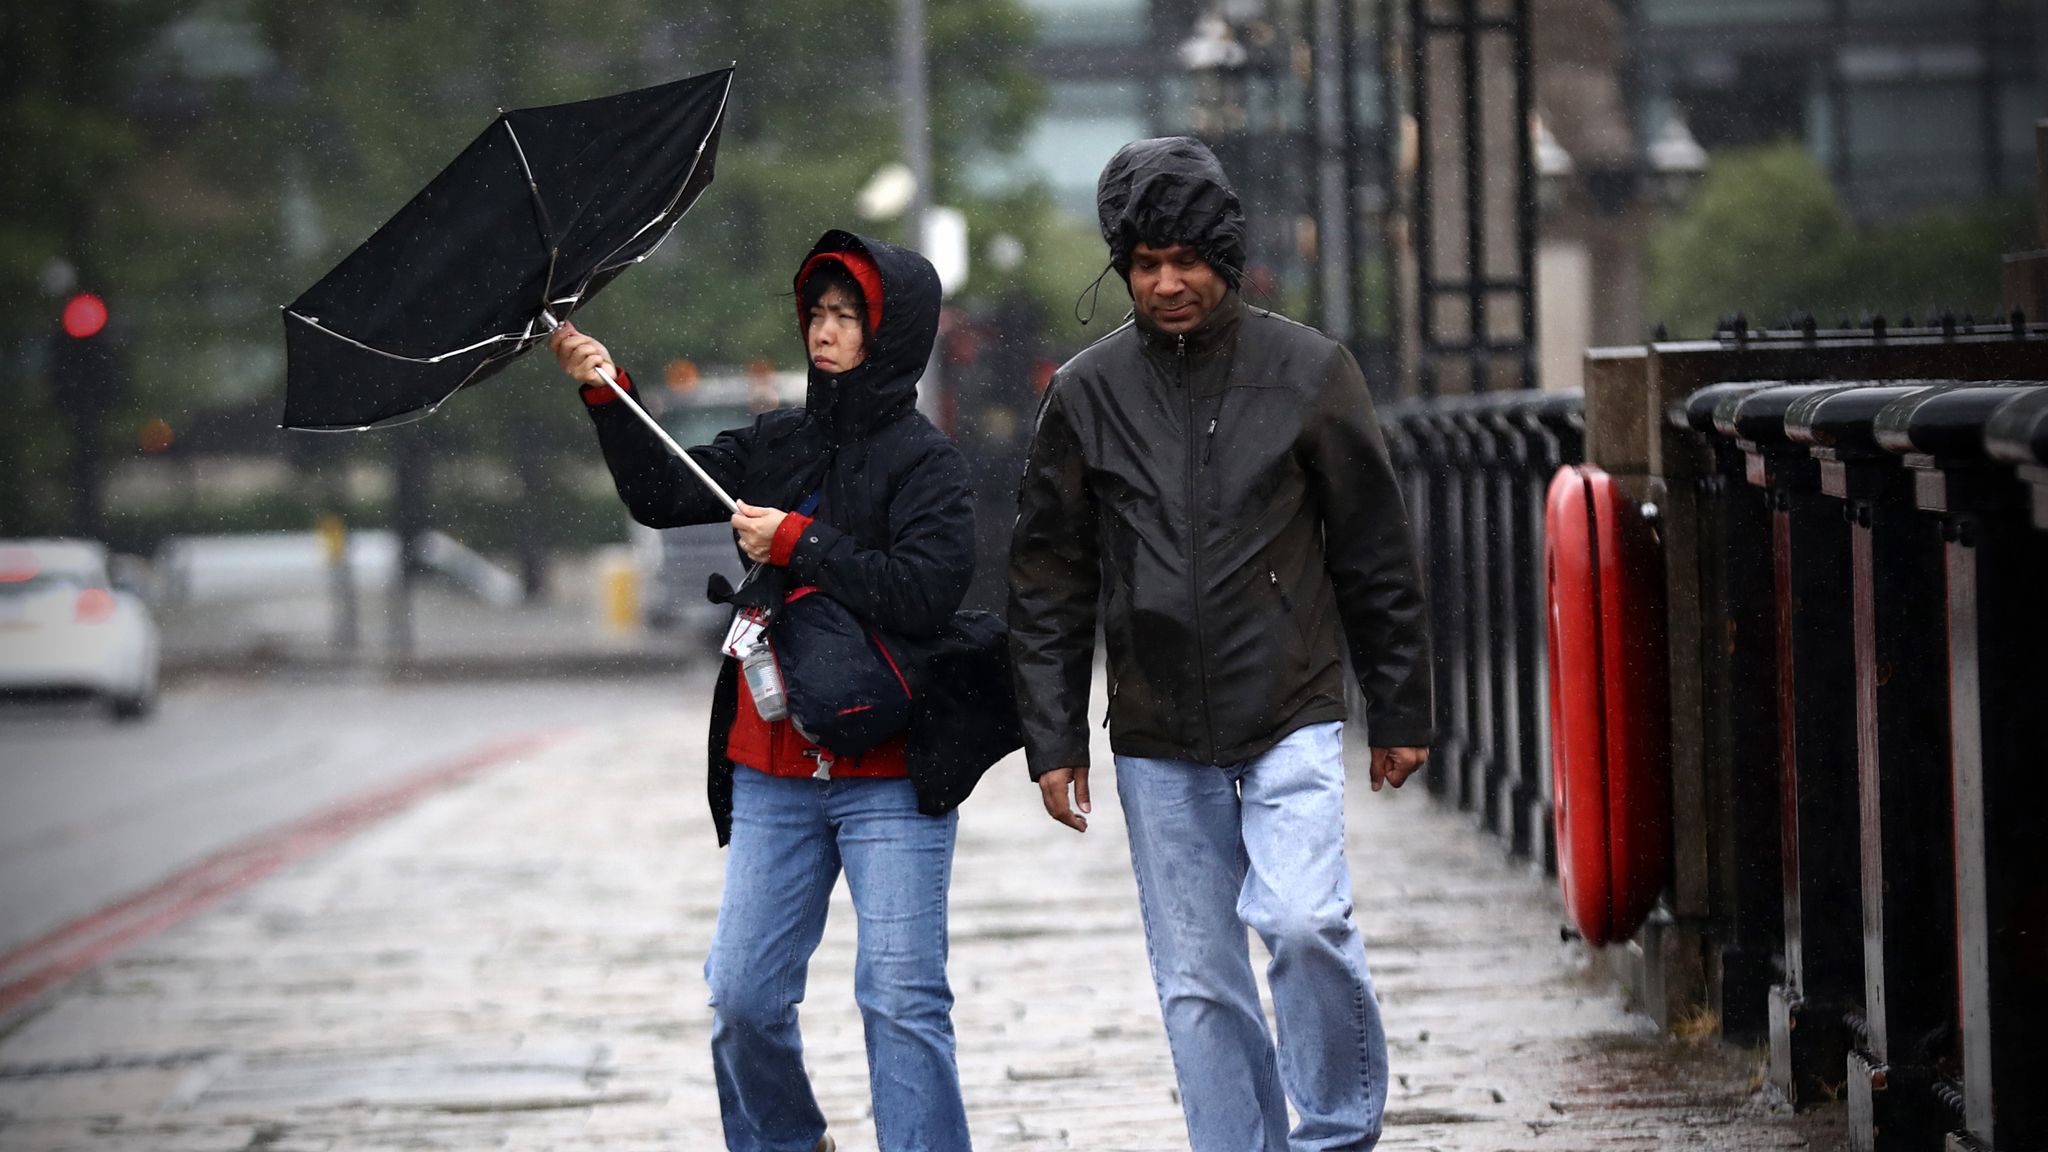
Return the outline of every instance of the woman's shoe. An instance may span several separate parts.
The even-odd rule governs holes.
[[[813,1152],[836,1152],[836,1143],[829,1133],[822,1135]]]

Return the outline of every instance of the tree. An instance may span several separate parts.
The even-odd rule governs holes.
[[[136,162],[139,141],[124,119],[117,95],[123,70],[156,14],[156,5],[82,0],[66,5],[11,5],[0,33],[0,153],[11,160],[0,167],[0,299],[23,303],[0,310],[0,400],[9,414],[0,427],[0,535],[60,531],[69,518],[63,464],[74,446],[49,402],[48,336],[67,293],[80,284],[110,296],[119,285],[119,261],[107,245],[104,221],[127,205],[124,172]]]
[[[2000,201],[1878,226],[1859,227],[1819,164],[1800,146],[1788,143],[1760,149],[1717,153],[1699,195],[1686,212],[1660,229],[1652,245],[1652,314],[1681,336],[1702,336],[1712,331],[1719,317],[1740,312],[1754,325],[1780,325],[1788,317],[1811,311],[1823,326],[1870,312],[1886,314],[1894,323],[1907,313],[1923,319],[1944,308],[1989,319],[1999,308],[2001,254],[2022,245],[2028,222],[2023,203]]]
[[[898,154],[888,33],[894,17],[887,0],[863,0],[827,7],[784,0],[723,0],[697,8],[688,22],[661,20],[646,0],[605,0],[572,6],[520,0],[483,9],[451,2],[373,5],[317,15],[278,0],[268,10],[277,39],[293,39],[293,24],[307,18],[325,26],[294,67],[305,77],[307,114],[324,128],[306,147],[317,170],[348,172],[346,180],[318,180],[333,256],[360,239],[489,120],[491,108],[582,98],[739,62],[716,183],[663,249],[594,304],[589,319],[606,324],[621,353],[644,365],[682,354],[711,364],[793,358],[791,315],[782,301],[795,260],[826,223],[851,223],[854,195],[875,169]],[[1025,130],[1036,107],[1036,83],[1015,63],[1031,29],[1014,0],[942,0],[933,5],[931,34],[941,195],[960,197],[959,166],[978,149],[1007,147]]]
[[[8,195],[0,275],[10,294],[30,289],[48,253],[60,250],[68,188],[91,192],[96,257],[133,318],[134,397],[120,419],[162,416],[176,429],[224,407],[276,405],[283,385],[279,309],[386,218],[492,119],[494,109],[587,97],[739,63],[717,182],[657,256],[607,290],[582,319],[646,376],[677,355],[712,365],[799,359],[787,284],[795,260],[824,225],[850,223],[856,190],[897,151],[888,0],[824,6],[785,0],[707,0],[682,17],[652,0],[593,0],[575,5],[509,0],[482,6],[451,0],[374,0],[343,6],[282,0],[225,0],[198,6],[162,0],[83,0],[71,5],[20,6],[0,43],[0,84],[10,115],[0,129],[8,156],[58,155],[61,165],[8,165],[0,180]],[[1037,111],[1038,85],[1019,62],[1032,27],[1018,0],[933,0],[929,11],[939,195],[978,216],[998,210],[966,194],[965,158],[1013,145]],[[506,517],[530,515],[521,502],[560,495],[545,462],[569,452],[588,462],[588,430],[551,366],[534,357],[430,424],[443,455],[485,455],[525,473],[496,491]],[[0,449],[11,467],[46,456],[59,439],[45,423],[0,422]],[[328,452],[382,452],[375,437],[321,443]],[[67,102],[65,68],[83,66],[91,93]],[[10,354],[0,387],[35,375]],[[0,516],[27,496],[0,484]],[[73,43],[83,27],[99,38],[89,50]],[[30,346],[25,330],[0,351]],[[280,450],[307,442],[279,436]]]
[[[304,62],[313,106],[340,127],[341,138],[316,163],[348,163],[359,176],[330,208],[337,252],[367,233],[489,120],[488,109],[582,98],[740,62],[715,184],[660,252],[594,302],[579,319],[645,378],[679,355],[710,364],[801,360],[787,286],[796,260],[826,223],[848,223],[855,193],[875,169],[898,154],[888,38],[860,32],[891,27],[891,5],[873,0],[828,9],[781,0],[727,0],[700,10],[689,25],[661,22],[642,0],[608,0],[574,7],[520,0],[479,13],[465,5],[427,3],[330,15]],[[546,507],[563,489],[556,464],[565,454],[588,460],[590,434],[551,364],[539,356],[494,385],[487,404],[459,405],[459,428],[476,450],[511,464],[519,497],[505,508],[507,525],[530,575],[567,507]],[[1010,60],[1030,29],[1013,4],[950,0],[935,6],[932,53],[940,100],[957,97],[936,127],[942,161],[1010,142],[1028,124],[1035,89]],[[477,60],[477,67],[450,75],[445,60]],[[302,6],[279,8],[286,36]]]

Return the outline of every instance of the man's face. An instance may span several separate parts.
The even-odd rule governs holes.
[[[829,374],[841,374],[859,365],[865,358],[865,337],[860,306],[853,296],[842,288],[834,287],[825,291],[809,314],[806,332],[807,351],[814,366]]]
[[[1178,335],[1195,329],[1222,300],[1228,283],[1189,245],[1181,244],[1158,248],[1140,242],[1134,250],[1130,274],[1130,286],[1136,309],[1162,332]]]

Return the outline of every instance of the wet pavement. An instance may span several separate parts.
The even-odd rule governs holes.
[[[701,682],[676,703],[618,709],[543,747],[521,752],[267,878],[109,961],[0,1027],[0,1149],[6,1152],[444,1149],[719,1149],[702,975],[723,865],[704,808]],[[1558,930],[1561,914],[1550,884],[1510,864],[1460,816],[1434,808],[1419,788],[1374,795],[1359,784],[1350,798],[1350,844],[1362,925],[1386,1014],[1394,1070],[1385,1149],[1758,1149],[1838,1146],[1839,1116],[1775,1114],[1755,1095],[1762,1054],[1666,1039],[1621,1009],[1620,994]],[[1185,1149],[1186,1140],[1150,983],[1110,770],[1099,771],[1095,823],[1083,837],[1050,822],[1015,760],[998,767],[963,811],[953,891],[952,965],[961,1072],[978,1149]],[[855,925],[842,887],[815,963],[803,1019],[811,1074],[842,1150],[874,1149],[860,1027],[850,991]]]

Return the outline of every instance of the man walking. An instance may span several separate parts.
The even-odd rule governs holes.
[[[1155,980],[1194,1152],[1362,1152],[1377,1143],[1387,1087],[1386,1043],[1353,907],[1344,847],[1342,738],[1344,650],[1366,701],[1371,787],[1398,786],[1426,760],[1433,735],[1429,639],[1406,514],[1360,370],[1345,348],[1317,332],[1240,300],[1245,227],[1241,205],[1212,153],[1190,137],[1134,141],[1110,160],[1097,185],[1101,231],[1136,306],[1132,319],[1061,367],[1047,391],[1034,433],[1012,545],[1009,623],[1030,770],[1051,816],[1082,831],[1089,811],[1088,701],[1099,600],[1108,649],[1110,737]],[[1250,965],[1245,926],[1258,931],[1272,957],[1268,972],[1281,1041],[1277,1056]],[[1287,1101],[1301,1118],[1289,1140]]]

